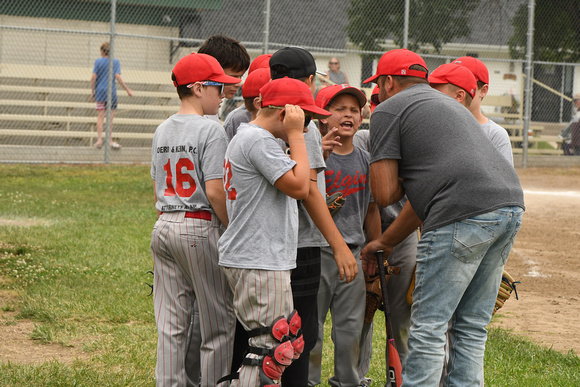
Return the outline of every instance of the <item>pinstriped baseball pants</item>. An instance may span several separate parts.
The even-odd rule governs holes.
[[[267,327],[277,318],[281,316],[288,317],[294,308],[290,280],[290,270],[282,271],[277,271],[250,269],[242,269],[222,267],[234,293],[234,306],[236,315],[241,324],[247,331],[260,327]],[[259,367],[242,365],[239,374],[239,381],[232,382],[232,386],[259,387]],[[267,334],[249,338],[249,345],[255,347],[275,348],[278,343],[271,334]],[[254,354],[249,356],[256,357]]]
[[[154,306],[158,337],[156,376],[157,386],[191,386],[199,383],[191,372],[191,364],[197,350],[201,352],[201,386],[215,387],[217,379],[229,374],[233,352],[233,342],[235,327],[235,316],[233,308],[233,295],[226,279],[218,264],[217,242],[221,234],[219,221],[214,214],[211,221],[200,219],[185,218],[185,212],[163,213],[156,223],[152,233],[151,248],[154,260]],[[194,299],[198,302],[202,342],[200,349],[190,345],[193,334],[192,316]]]

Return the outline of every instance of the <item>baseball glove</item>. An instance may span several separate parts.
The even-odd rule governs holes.
[[[498,293],[495,306],[492,315],[496,313],[504,304],[506,300],[510,298],[512,292],[514,292],[517,300],[518,298],[516,287],[516,283],[522,283],[519,281],[515,281],[508,272],[504,270],[502,274],[502,279]]]
[[[368,324],[372,322],[377,309],[383,310],[383,301],[379,273],[369,277],[365,272],[366,294],[366,301],[364,322]],[[400,272],[400,267],[396,266],[389,266],[385,265],[386,281],[388,282],[390,275],[398,275]]]
[[[338,191],[329,196],[327,193],[326,200],[327,206],[332,216],[336,215],[342,207],[347,199],[343,197],[343,196],[341,192]]]
[[[380,285],[380,279],[378,274],[374,275],[370,277],[365,273],[366,291],[366,303],[364,321],[366,324],[370,324],[373,320],[376,310],[381,306],[382,302],[382,297]]]

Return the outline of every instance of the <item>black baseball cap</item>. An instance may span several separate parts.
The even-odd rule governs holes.
[[[281,49],[275,52],[270,59],[269,63],[271,70],[275,65],[280,65],[287,68],[287,73],[281,74],[271,72],[271,78],[276,79],[286,77],[297,79],[307,77],[315,73],[326,75],[325,73],[317,71],[314,58],[311,53],[300,47],[290,46]]]

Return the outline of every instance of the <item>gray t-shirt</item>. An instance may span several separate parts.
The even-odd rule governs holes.
[[[366,239],[363,227],[366,217],[369,204],[373,201],[370,188],[369,179],[369,163],[370,157],[369,153],[355,146],[352,152],[346,155],[340,155],[332,152],[328,158],[327,157],[325,175],[326,191],[330,194],[337,192],[341,192],[346,201],[340,211],[335,215],[333,219],[337,227],[347,244],[362,246]]]
[[[223,178],[223,160],[227,146],[227,138],[222,126],[209,119],[196,115],[183,115],[175,114],[169,118],[156,129],[152,145],[151,176],[155,182],[156,193],[157,197],[156,209],[163,212],[182,211],[213,210],[205,193],[205,181]]]
[[[310,169],[317,169],[317,184],[318,188],[321,193],[323,198],[326,198],[326,192],[324,178],[324,172],[326,165],[322,153],[321,135],[318,129],[312,120],[308,128],[308,132],[304,134],[309,161],[310,165]],[[329,245],[323,236],[308,214],[308,213],[302,204],[299,204],[299,234],[298,247],[324,247]]]
[[[379,207],[379,211],[381,220],[381,228],[384,232],[389,226],[397,217],[400,213],[407,200],[406,196],[397,202],[393,204],[386,207]],[[369,130],[358,130],[355,134],[353,138],[353,144],[357,147],[368,152],[370,151],[370,134]]]
[[[314,121],[310,121],[308,132],[304,134],[310,166],[310,169],[317,169],[317,186],[323,198],[326,198],[326,193],[324,179],[324,174],[325,162],[322,154],[321,135]],[[322,234],[312,220],[303,205],[298,203],[299,215],[299,236],[298,247],[324,247],[329,245]],[[236,133],[240,124],[250,122],[251,118],[251,114],[243,105],[230,113],[226,119],[224,126],[226,133],[230,138],[230,141]],[[276,139],[282,149],[286,149],[286,145],[282,139]],[[244,114],[250,114],[246,122]]]
[[[399,161],[398,173],[409,201],[423,223],[423,233],[451,223],[507,206],[519,206],[524,208],[523,192],[514,168],[495,148],[471,113],[456,101],[425,84],[416,84],[405,89],[378,105],[371,117],[370,129],[371,143],[371,163],[386,159],[395,159]]]
[[[227,116],[224,122],[224,128],[229,141],[230,141],[236,133],[239,126],[243,123],[247,123],[251,121],[252,114],[246,108],[244,103],[237,108],[230,112]]]
[[[289,270],[295,267],[298,232],[298,217],[296,201],[280,191],[273,185],[277,180],[296,165],[282,150],[271,133],[260,127],[252,124],[242,124],[227,148],[224,166],[224,188],[226,192],[226,206],[229,219],[229,226],[218,241],[219,257],[219,265],[233,268],[272,270]]]
[[[485,133],[492,143],[496,148],[510,163],[513,167],[513,157],[511,143],[509,135],[505,129],[490,119],[489,121],[481,125],[481,126]]]
[[[336,73],[329,71],[327,73],[328,75],[330,80],[336,84],[342,84],[346,83],[346,78],[345,74],[341,71],[340,70]]]

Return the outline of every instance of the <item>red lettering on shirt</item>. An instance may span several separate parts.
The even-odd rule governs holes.
[[[331,194],[337,191],[341,191],[344,198],[351,194],[365,189],[367,178],[365,173],[361,173],[357,170],[354,176],[348,175],[348,174],[342,177],[342,171],[336,171],[327,169],[325,172],[325,181],[327,189],[327,193]]]

